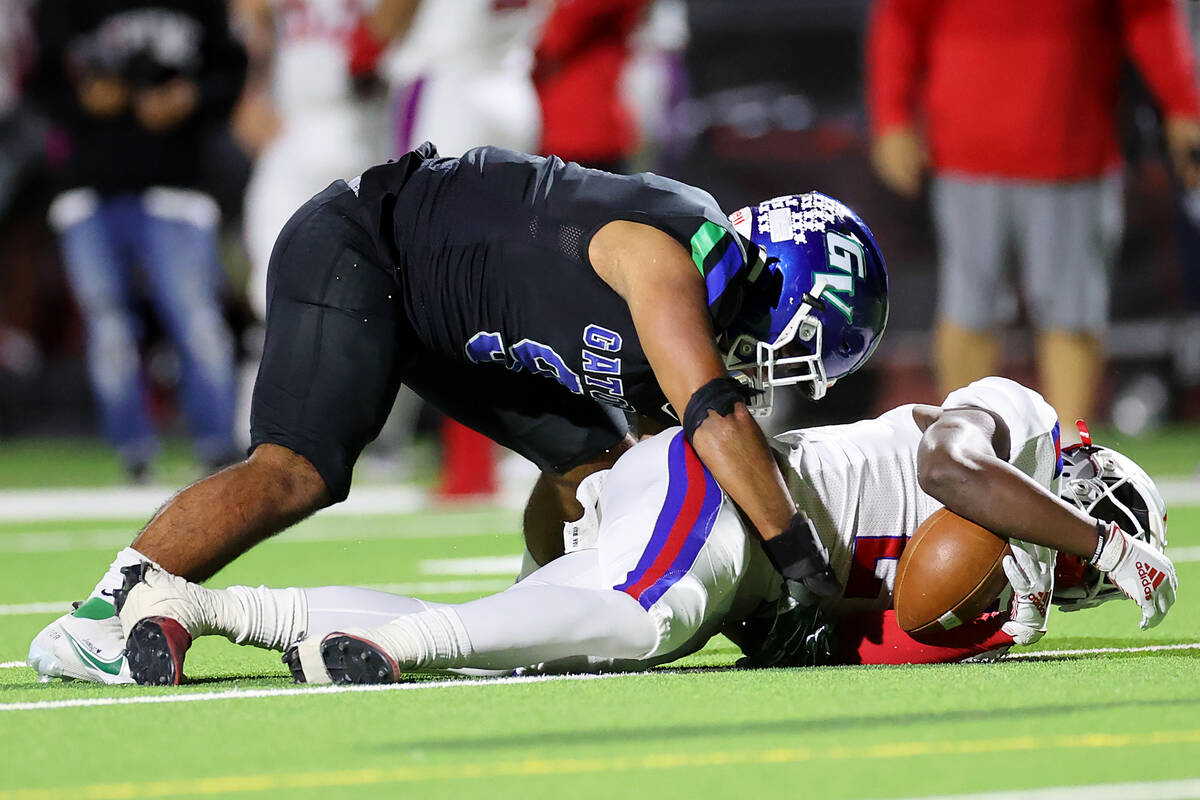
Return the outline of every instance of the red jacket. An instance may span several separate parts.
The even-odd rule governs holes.
[[[1099,176],[1120,162],[1116,121],[1118,81],[1124,57],[1131,58],[1168,116],[1197,117],[1200,113],[1191,43],[1174,0],[878,0],[874,8],[867,43],[868,100],[874,134],[893,126],[916,123],[922,109],[934,169],[974,174],[1042,180],[1083,179]]]
[[[545,29],[536,53],[535,81],[541,102],[543,115],[543,153],[554,154],[568,160],[595,161],[619,160],[629,154],[635,143],[634,124],[620,97],[620,79],[629,57],[629,36],[639,19],[647,0],[558,0]]]

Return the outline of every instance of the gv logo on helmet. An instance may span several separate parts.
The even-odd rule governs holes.
[[[848,321],[852,321],[853,313],[849,300],[854,294],[854,275],[861,279],[865,276],[865,255],[861,244],[849,237],[834,231],[828,231],[825,235],[829,267],[839,271],[814,273],[814,278],[818,281],[824,277],[826,285],[822,298],[835,307]]]

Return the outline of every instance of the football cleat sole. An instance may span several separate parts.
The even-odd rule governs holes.
[[[290,646],[285,652],[282,659],[291,671],[294,681],[299,684],[328,684],[332,682],[324,663],[321,651],[321,641],[313,638],[306,638]]]
[[[334,633],[322,640],[320,647],[321,656],[331,681],[336,684],[386,684],[400,682],[400,671],[396,662],[374,643],[348,634]]]
[[[178,621],[165,617],[148,617],[136,623],[128,637],[125,652],[132,678],[140,685],[180,685],[184,679],[183,663],[186,652],[193,639]]]

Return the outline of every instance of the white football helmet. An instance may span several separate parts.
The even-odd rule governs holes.
[[[1066,448],[1062,451],[1063,464],[1059,492],[1061,498],[1104,522],[1114,522],[1125,532],[1162,552],[1167,544],[1167,514],[1164,500],[1153,481],[1144,470],[1129,458],[1110,448],[1092,444],[1085,428],[1081,426],[1084,443]],[[1065,612],[1093,607],[1124,594],[1107,577],[1084,559],[1059,552],[1053,602]]]

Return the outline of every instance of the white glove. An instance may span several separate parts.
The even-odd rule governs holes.
[[[563,530],[564,554],[596,547],[598,540],[600,522],[599,501],[610,470],[605,469],[588,475],[579,485],[576,492],[576,497],[583,507],[583,514],[578,520],[564,523]]]
[[[1109,522],[1102,549],[1094,565],[1102,572],[1107,573],[1109,580],[1141,607],[1142,616],[1139,626],[1143,631],[1159,624],[1175,601],[1178,580],[1171,560],[1149,545],[1127,534],[1115,523]]]
[[[1005,556],[1002,565],[1012,587],[1013,592],[1010,608],[1010,620],[1002,626],[1002,630],[1012,636],[1016,644],[1023,645],[1033,644],[1043,636],[1047,628],[1047,616],[1053,589],[1056,553],[1051,549],[1015,540],[1010,540],[1011,555]]]

